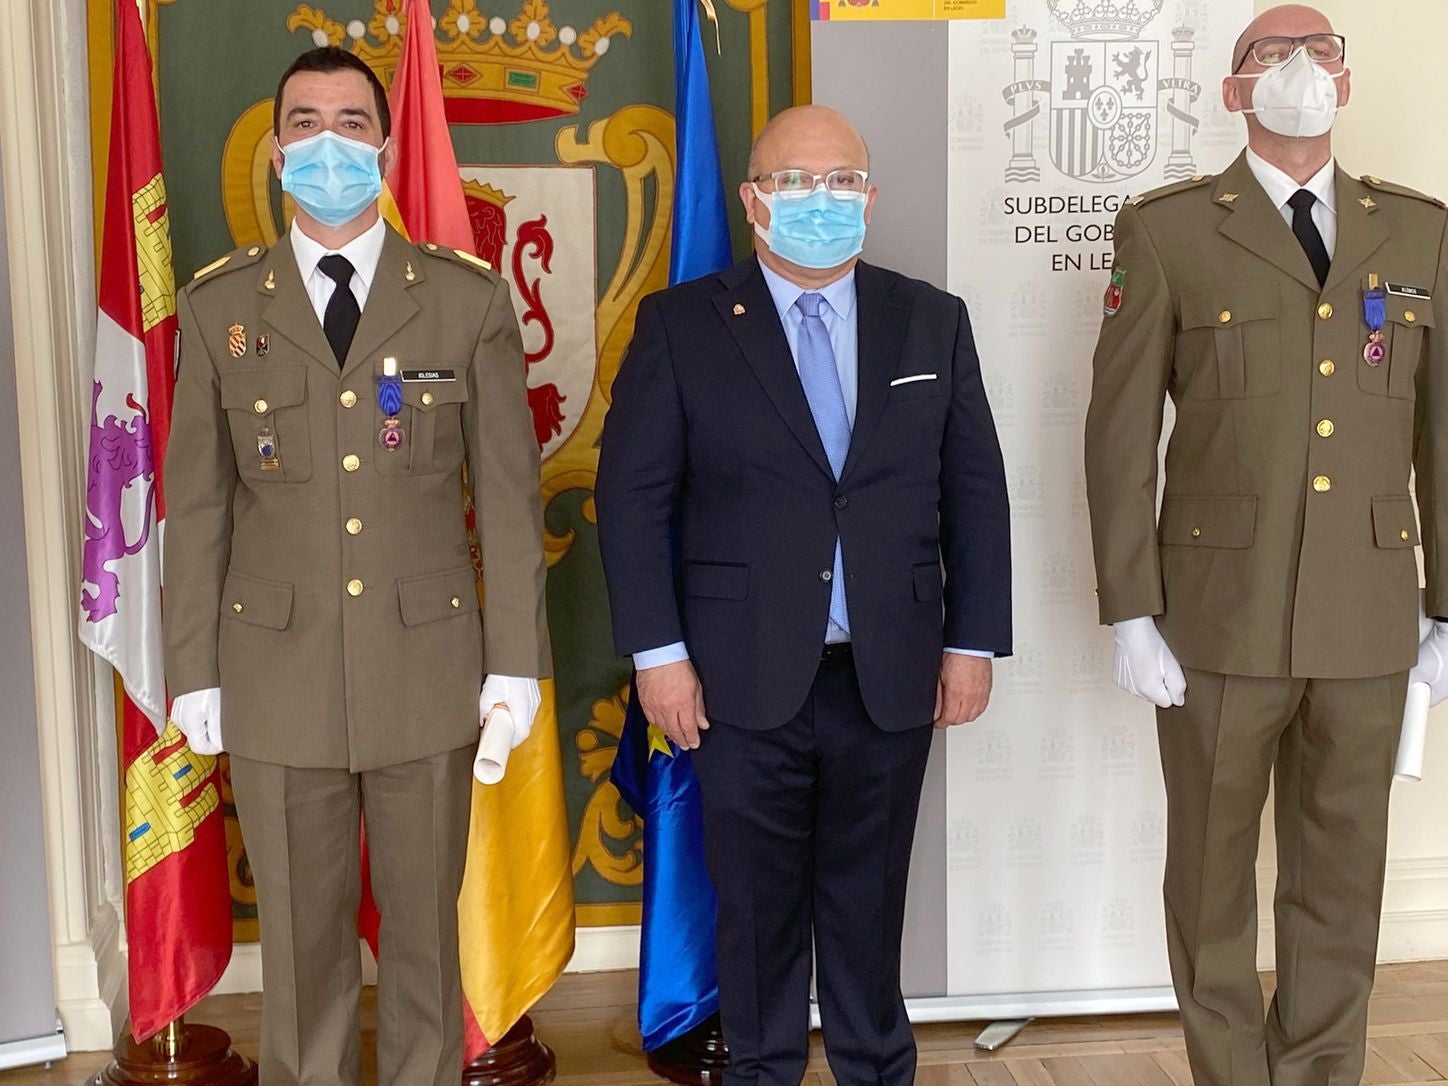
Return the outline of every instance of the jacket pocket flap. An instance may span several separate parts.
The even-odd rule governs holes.
[[[943,581],[941,568],[938,562],[915,565],[912,570],[914,594],[917,601],[926,602],[943,598]]]
[[[1254,541],[1256,497],[1192,497],[1172,496],[1164,499],[1159,526],[1159,539],[1162,544],[1234,549],[1249,549]]]
[[[1422,300],[1392,295],[1386,297],[1386,314],[1388,321],[1409,327],[1434,327],[1435,323],[1431,300]]]
[[[742,600],[748,597],[749,569],[746,565],[694,562],[686,562],[684,568],[684,591],[689,596],[727,600]]]
[[[1409,548],[1419,544],[1419,531],[1411,497],[1397,497],[1373,497],[1372,502],[1372,513],[1376,545],[1380,548]]]
[[[401,619],[405,626],[416,626],[467,613],[477,614],[479,607],[472,566],[466,566],[455,570],[418,576],[399,580],[398,587]]]
[[[1181,295],[1181,326],[1183,330],[1204,327],[1229,328],[1247,322],[1277,318],[1279,314],[1277,289],[1271,285],[1233,284],[1229,290],[1210,288],[1183,291]]]
[[[456,379],[449,381],[424,382],[416,381],[404,382],[402,389],[404,403],[420,410],[427,410],[441,405],[465,402],[469,397],[466,382],[460,374]]]
[[[283,630],[288,626],[293,602],[293,585],[249,576],[233,570],[228,572],[222,595],[222,614],[248,624],[275,630]]]
[[[263,415],[276,408],[296,406],[305,402],[306,382],[305,369],[233,370],[224,371],[219,376],[221,405],[223,409],[245,410]]]

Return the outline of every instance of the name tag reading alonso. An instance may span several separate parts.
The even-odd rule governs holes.
[[[1431,292],[1421,287],[1391,283],[1385,283],[1385,288],[1388,294],[1412,298],[1425,301],[1431,300]]]
[[[416,369],[416,370],[402,370],[402,381],[407,382],[450,382],[456,380],[455,371],[451,369],[428,370]]]

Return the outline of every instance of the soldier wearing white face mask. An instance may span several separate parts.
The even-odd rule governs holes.
[[[1102,622],[1115,625],[1117,684],[1156,705],[1169,812],[1165,896],[1169,954],[1197,1086],[1357,1086],[1364,1068],[1367,1004],[1373,981],[1393,758],[1409,675],[1441,686],[1443,626],[1419,648],[1415,520],[1408,475],[1416,466],[1430,616],[1448,611],[1448,399],[1448,218],[1440,202],[1369,176],[1357,181],[1335,165],[1331,145],[1332,122],[1352,93],[1344,41],[1318,11],[1293,4],[1265,12],[1242,34],[1223,91],[1226,107],[1247,117],[1248,148],[1222,176],[1194,179],[1132,199],[1120,215],[1086,432],[1086,462]],[[1277,991],[1265,1017],[1255,965],[1257,932],[1255,863],[1261,815],[1274,774],[1279,877],[1276,897]],[[1157,451],[1167,395],[1177,407],[1159,512]]]

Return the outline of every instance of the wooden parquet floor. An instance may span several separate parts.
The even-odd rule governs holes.
[[[1192,1086],[1178,1022],[1173,1014],[1039,1020],[1003,1050],[988,1055],[971,1046],[981,1023],[917,1026],[920,1056],[916,1086]],[[566,976],[534,1012],[539,1034],[558,1053],[558,1086],[656,1086],[659,1082],[645,1068],[634,1023],[635,973],[622,972]],[[1448,961],[1382,966],[1370,1012],[1370,1051],[1363,1086],[1404,1086],[1448,1081]],[[258,1039],[260,996],[217,996],[204,1002],[192,1017],[228,1029],[238,1050],[254,1056]],[[0,1086],[82,1086],[107,1060],[103,1053],[77,1054],[51,1068],[0,1072]],[[816,1033],[805,1086],[835,1086]],[[367,1083],[374,1083],[370,1054],[375,1013],[372,989],[365,990],[363,1004],[364,1050],[368,1050]],[[1264,976],[1264,991],[1270,992],[1272,979]]]

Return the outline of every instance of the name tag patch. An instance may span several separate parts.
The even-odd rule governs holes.
[[[1431,292],[1421,287],[1390,283],[1385,283],[1385,288],[1388,294],[1412,298],[1426,301],[1431,299]]]
[[[455,371],[451,369],[438,369],[434,370],[416,369],[414,370],[402,370],[402,381],[407,382],[450,382],[456,380]]]

